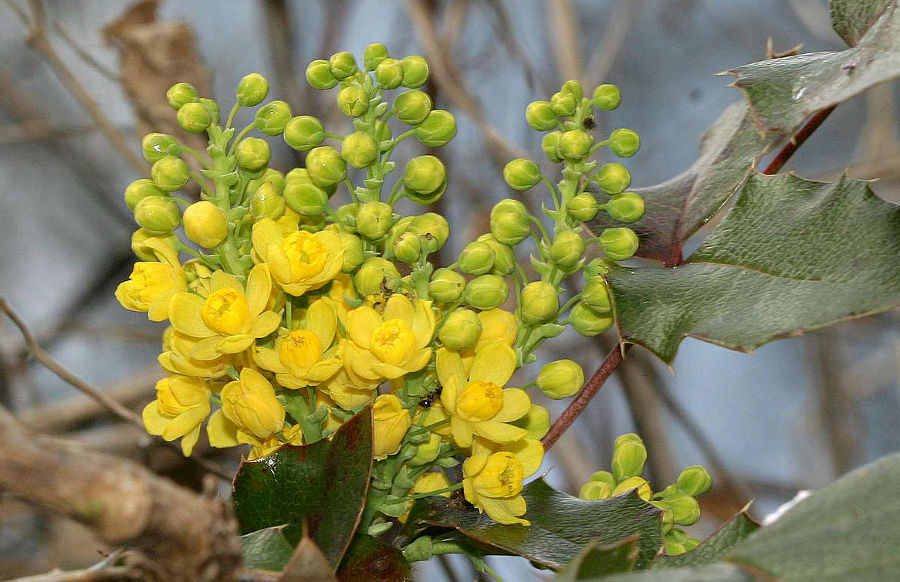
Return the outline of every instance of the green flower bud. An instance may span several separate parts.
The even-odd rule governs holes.
[[[621,481],[630,477],[638,477],[643,473],[645,464],[647,459],[647,452],[643,443],[636,440],[629,440],[621,441],[617,440],[613,453],[612,464],[612,472],[616,479]]]
[[[615,261],[621,261],[632,257],[637,250],[639,245],[639,240],[634,231],[626,227],[619,228],[610,228],[603,231],[599,237],[601,246],[609,259]]]
[[[614,489],[617,485],[617,481],[614,476],[610,472],[606,471],[597,471],[591,475],[590,481],[601,482],[607,484],[610,488],[610,490]]]
[[[219,110],[218,103],[212,99],[204,98],[200,98],[199,103],[203,105],[207,110],[210,116],[211,124],[215,124],[219,122]]]
[[[634,192],[625,192],[613,196],[603,207],[607,212],[611,218],[624,222],[635,222],[643,216],[645,208],[644,202],[640,195]]]
[[[188,166],[182,159],[171,156],[166,156],[154,163],[151,169],[151,176],[153,180],[159,188],[167,192],[173,192],[184,186],[190,178]]]
[[[261,170],[267,165],[270,158],[270,149],[267,141],[260,138],[247,137],[241,140],[234,151],[239,168],[247,172],[255,172]]]
[[[640,144],[640,138],[637,132],[630,129],[622,128],[613,131],[609,138],[609,149],[616,155],[622,157],[631,157],[639,150]]]
[[[315,60],[310,62],[306,70],[306,78],[311,87],[318,89],[329,89],[337,85],[338,81],[332,73],[329,61],[323,60]]]
[[[565,231],[557,232],[549,250],[551,260],[560,267],[567,268],[575,266],[582,258],[585,252],[585,244],[584,240],[579,233],[571,230],[563,230]]]
[[[583,95],[583,90],[581,85],[579,81],[575,80],[568,80],[562,85],[561,92],[571,93],[577,100],[581,100]]]
[[[468,283],[465,289],[464,294],[465,302],[470,306],[482,310],[488,310],[493,309],[501,305],[507,299],[509,290],[506,280],[500,276],[492,274],[486,274],[475,278]]]
[[[426,213],[415,217],[410,221],[408,230],[420,237],[423,249],[427,254],[435,252],[443,247],[449,237],[450,229],[449,224],[443,216],[435,213]]]
[[[442,303],[451,303],[459,299],[462,295],[466,285],[466,280],[461,274],[446,268],[441,268],[434,271],[429,284],[429,295],[435,300]]]
[[[416,90],[411,90],[400,94],[396,98],[393,106],[397,119],[409,125],[417,125],[423,122],[428,116],[432,109],[432,100],[426,93]]]
[[[337,96],[337,104],[342,113],[349,117],[355,118],[365,114],[369,106],[368,102],[369,98],[367,93],[363,88],[356,85],[351,85],[341,89]]]
[[[280,172],[271,168],[267,168],[263,175],[257,178],[250,180],[247,185],[247,191],[253,193],[257,191],[259,187],[266,183],[271,183],[274,188],[276,194],[280,194],[283,192],[285,184],[285,176]]]
[[[581,301],[597,313],[606,313],[612,310],[608,289],[603,279],[598,277],[589,280],[585,285],[582,291],[581,297]]]
[[[467,309],[457,309],[450,313],[442,325],[439,332],[439,338],[446,348],[453,351],[459,351],[473,347],[481,334],[482,324],[475,312]]]
[[[255,118],[255,127],[263,133],[270,136],[274,136],[282,134],[292,117],[290,107],[285,101],[272,101],[257,110]]]
[[[433,432],[429,434],[428,441],[419,444],[413,457],[407,461],[407,464],[413,466],[419,466],[432,463],[439,454],[442,441],[441,436]]]
[[[541,175],[539,167],[532,161],[520,158],[513,160],[506,164],[503,171],[504,178],[507,184],[512,188],[519,191],[524,191],[530,189],[540,181]]]
[[[186,235],[192,241],[205,248],[212,248],[218,245],[228,237],[228,222],[225,212],[210,201],[199,201],[185,208],[183,220]]]
[[[534,101],[529,104],[526,109],[526,121],[532,128],[538,131],[547,131],[556,127],[558,122],[556,115],[552,110],[550,102],[544,101]]]
[[[167,101],[172,108],[178,110],[185,105],[189,103],[195,103],[199,101],[199,96],[195,88],[190,83],[180,82],[170,87],[166,94]]]
[[[143,156],[148,162],[153,163],[166,156],[179,156],[183,148],[174,137],[166,134],[158,133],[148,133],[142,140],[142,144]]]
[[[427,81],[429,73],[429,68],[426,60],[420,56],[408,56],[400,61],[403,71],[403,78],[402,82],[403,86],[410,88],[416,88],[421,86]]]
[[[495,205],[491,212],[490,221],[491,234],[500,242],[507,245],[517,245],[531,233],[530,223],[527,210],[522,203],[511,199],[506,199]],[[518,206],[506,204],[508,202],[515,202]]]
[[[559,117],[565,117],[574,115],[579,100],[571,93],[567,92],[557,92],[550,98],[550,107],[552,112]]]
[[[559,151],[559,142],[562,135],[562,131],[552,131],[544,136],[541,147],[548,159],[555,163],[560,163],[563,159]]]
[[[146,179],[138,179],[130,184],[125,190],[124,199],[129,209],[134,210],[137,204],[140,200],[149,196],[165,196],[166,192],[159,188],[152,180]]]
[[[354,285],[358,292],[364,296],[382,293],[386,291],[391,291],[397,288],[400,280],[400,275],[393,263],[381,257],[371,257],[364,262],[354,276]]]
[[[340,223],[351,229],[356,229],[356,224],[357,215],[359,208],[359,204],[351,203],[341,206],[336,210],[336,214]]]
[[[684,554],[688,551],[685,545],[678,541],[672,538],[667,534],[664,540],[666,550],[666,554],[670,556],[676,556]]]
[[[526,324],[533,325],[545,322],[555,318],[559,310],[559,299],[557,291],[550,283],[543,281],[535,281],[523,286],[521,309],[522,319]]]
[[[604,275],[610,272],[612,267],[617,266],[614,262],[604,258],[596,258],[591,260],[588,264],[584,266],[583,273],[588,277],[599,275]]]
[[[675,524],[687,526],[692,525],[699,520],[701,513],[699,505],[695,499],[687,494],[680,493],[668,497],[664,500],[672,511],[673,520]]]
[[[276,186],[270,182],[266,182],[259,187],[251,196],[250,201],[251,214],[254,221],[260,220],[264,218],[269,218],[276,220],[284,214],[285,206],[285,200],[278,194]]]
[[[603,84],[596,88],[593,95],[592,104],[599,109],[604,110],[613,110],[618,107],[621,99],[620,92],[617,86],[610,84]]]
[[[329,146],[320,146],[313,149],[308,153],[306,161],[307,170],[310,177],[316,185],[325,188],[336,184],[342,181],[346,178],[346,163],[338,152],[333,148]]]
[[[681,472],[677,480],[676,487],[682,492],[688,495],[696,497],[705,493],[711,488],[712,483],[712,479],[706,468],[696,465],[687,468]]]
[[[674,526],[673,512],[664,501],[651,500],[651,503],[662,510],[660,517],[662,531],[664,535],[671,531]]]
[[[365,259],[362,240],[354,234],[343,231],[338,231],[343,250],[343,261],[342,272],[349,273],[353,271],[362,264]]]
[[[142,199],[135,205],[134,216],[136,223],[147,231],[154,235],[166,234],[178,227],[181,221],[181,215],[175,202],[168,197],[151,196]]]
[[[490,272],[493,266],[495,255],[493,248],[488,243],[480,241],[474,241],[467,244],[462,251],[458,260],[459,268],[466,273],[476,275],[483,275]]]
[[[597,335],[605,331],[611,327],[614,322],[613,314],[599,314],[593,311],[583,303],[579,301],[572,309],[567,320],[577,332],[582,335],[588,337]]]
[[[176,115],[179,126],[187,132],[200,134],[205,131],[212,122],[212,118],[208,109],[202,104],[198,102],[195,102],[186,104],[179,109]]]
[[[423,250],[421,239],[416,235],[410,232],[404,232],[394,241],[392,246],[394,255],[398,260],[408,264],[413,264],[421,259]]]
[[[612,488],[605,483],[597,481],[589,481],[580,489],[579,498],[587,500],[597,500],[606,499],[610,497],[612,493]]]
[[[428,147],[441,147],[447,144],[456,134],[456,124],[454,116],[450,112],[443,110],[434,110],[429,113],[427,118],[415,128],[415,137],[422,143]]]
[[[572,396],[578,392],[584,384],[584,372],[580,365],[571,360],[563,359],[546,364],[536,378],[536,384],[545,395],[553,399],[560,399]]]
[[[263,101],[267,95],[269,88],[268,83],[264,76],[258,73],[252,73],[243,77],[239,83],[236,92],[237,103],[242,106],[247,107],[252,107],[257,105]]]
[[[631,184],[631,176],[627,169],[621,164],[616,162],[612,162],[601,166],[594,179],[604,192],[611,194],[617,194],[625,190]]]
[[[139,260],[154,262],[159,260],[155,250],[147,246],[146,242],[150,239],[161,241],[174,249],[179,240],[175,234],[158,235],[150,232],[142,228],[138,228],[132,235],[131,240],[131,249]]]
[[[498,241],[492,234],[488,233],[478,237],[478,241],[487,243],[494,252],[494,259],[491,271],[494,274],[503,276],[511,274],[514,270],[517,263],[517,259],[513,250],[511,247]]]
[[[636,489],[639,497],[645,501],[650,501],[652,491],[648,482],[644,479],[638,476],[634,476],[621,481],[612,492],[613,497]]]
[[[564,132],[559,138],[558,149],[559,154],[566,160],[572,162],[578,162],[587,157],[593,144],[593,137],[588,133],[580,129],[573,130]]]
[[[385,57],[375,66],[375,77],[378,85],[385,89],[395,89],[400,86],[403,80],[404,71],[400,61],[389,57]]]
[[[303,173],[293,173],[293,178],[287,180],[283,193],[285,202],[289,208],[305,216],[318,216],[325,212],[328,202],[328,195],[326,191],[315,184],[305,169],[300,169]]]
[[[351,53],[344,51],[332,55],[329,61],[330,70],[332,75],[338,80],[343,80],[357,72],[358,68],[356,64],[355,59]]]
[[[550,413],[545,407],[532,404],[528,412],[522,417],[510,423],[528,431],[528,437],[539,440],[543,438],[549,430],[550,426]]]
[[[614,442],[614,448],[620,446],[624,443],[629,442],[635,442],[639,443],[643,445],[643,440],[638,434],[634,433],[626,433],[616,438]]]
[[[406,190],[417,194],[428,195],[440,189],[446,178],[446,170],[443,163],[436,157],[431,155],[417,156],[410,160],[405,167],[403,179]]]
[[[284,140],[288,146],[299,151],[307,151],[321,144],[325,138],[325,130],[320,120],[312,116],[295,116],[286,125],[284,129]]]
[[[350,134],[342,141],[341,155],[344,160],[352,166],[358,168],[364,168],[372,165],[377,160],[379,151],[378,142],[369,134],[363,131],[358,131]]]
[[[388,57],[388,49],[382,44],[378,43],[374,43],[366,46],[364,50],[363,58],[365,70],[368,71],[374,71],[378,64],[383,60]]]
[[[357,216],[356,227],[358,232],[362,235],[372,240],[376,240],[382,238],[388,231],[394,223],[392,207],[386,203],[378,201],[370,201],[363,204],[360,208]]]
[[[593,219],[597,214],[600,207],[596,199],[592,194],[587,193],[583,193],[575,196],[567,203],[566,210],[569,216],[575,220],[585,222]]]

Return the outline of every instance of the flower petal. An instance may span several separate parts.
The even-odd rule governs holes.
[[[252,356],[255,363],[262,368],[277,373],[286,373],[287,369],[281,361],[278,353],[275,349],[260,347],[256,347],[253,351]]]
[[[209,405],[208,402],[203,405],[193,407],[176,417],[167,425],[162,434],[163,438],[168,441],[184,436],[195,429],[205,420],[209,413]]]
[[[367,306],[362,306],[347,313],[347,327],[350,338],[361,348],[368,349],[371,343],[371,338],[376,328],[384,322],[375,310]]]
[[[306,319],[306,329],[316,335],[319,339],[323,347],[327,349],[333,341],[336,330],[337,320],[331,299],[323,298],[312,303],[307,310]]]
[[[502,387],[507,383],[515,370],[516,358],[515,351],[508,345],[499,342],[495,342],[485,346],[476,352],[469,375],[470,381],[484,380]]]
[[[436,354],[436,369],[439,381],[446,391],[447,387],[455,392],[466,383],[465,371],[460,357],[458,353],[450,351],[445,348],[439,348]],[[452,401],[452,406],[451,410],[455,409],[456,394],[448,400]],[[442,392],[442,402],[444,400]],[[446,402],[444,406],[449,406]]]
[[[194,447],[198,441],[201,427],[201,424],[197,424],[194,429],[183,437],[181,441],[181,448],[184,456],[186,457],[190,456]]]
[[[500,444],[506,444],[513,443],[522,439],[528,434],[526,430],[509,424],[489,420],[471,424],[475,433],[488,440]]]
[[[222,338],[219,342],[216,349],[223,354],[234,354],[242,352],[251,346],[254,342],[255,338],[248,334],[243,334]]]
[[[467,448],[471,446],[473,438],[473,434],[472,425],[456,416],[451,416],[451,434],[458,447],[463,448]]]
[[[226,272],[217,270],[213,272],[210,278],[210,291],[213,292],[227,288],[236,289],[243,293],[243,287],[236,277]]]
[[[497,499],[481,496],[479,496],[478,502],[487,514],[491,518],[498,523],[506,525],[516,524],[525,525],[530,525],[530,521],[517,517],[524,514],[527,508],[524,498],[520,495],[509,499]]]
[[[258,264],[251,269],[247,278],[247,286],[245,296],[250,313],[255,316],[261,313],[265,308],[268,302],[271,292],[272,283],[270,274],[268,268],[265,264]]]
[[[414,313],[413,304],[405,295],[399,294],[393,294],[386,302],[383,314],[384,320],[395,319],[403,320],[411,329],[413,325]]]
[[[271,244],[280,244],[282,237],[281,232],[277,224],[271,218],[265,218],[258,221],[253,225],[251,237],[253,248],[263,261],[268,261],[267,252]]]
[[[273,311],[263,311],[254,322],[251,328],[246,334],[253,338],[262,338],[274,332],[279,327],[281,320],[281,316]]]
[[[528,477],[538,471],[543,460],[544,454],[544,449],[540,440],[528,437],[519,442],[511,445],[508,445],[504,448],[513,454],[522,466],[524,477]]]
[[[142,418],[145,428],[149,434],[158,436],[162,434],[170,420],[169,418],[163,416],[159,413],[157,400],[153,400],[143,409]]]
[[[239,443],[237,439],[237,426],[225,417],[221,409],[211,415],[207,427],[207,433],[211,446],[219,448],[237,446]]]
[[[213,360],[222,356],[224,354],[219,349],[219,344],[222,339],[222,336],[216,335],[197,342],[192,349],[190,354],[190,358],[202,361],[206,361]]]
[[[491,420],[499,422],[511,422],[523,417],[530,411],[531,403],[529,396],[524,390],[516,388],[503,389],[503,404],[502,408]]]
[[[211,331],[202,320],[201,312],[205,302],[200,296],[185,292],[180,292],[175,294],[170,298],[168,307],[169,317],[172,327],[177,331],[196,338],[206,338],[215,334]]]
[[[417,340],[417,347],[422,348],[430,344],[433,338],[436,322],[436,316],[431,307],[431,301],[421,300],[417,300],[415,307],[415,312],[411,326],[410,326]]]

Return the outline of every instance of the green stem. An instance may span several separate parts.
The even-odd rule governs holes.
[[[401,188],[403,185],[403,179],[398,179],[393,188],[388,199],[388,204],[393,205],[396,200],[400,198],[401,194],[400,195]]]
[[[555,186],[551,183],[547,177],[541,174],[540,179],[548,188],[550,192],[554,202],[555,208],[558,212],[561,208],[561,201],[560,196]]]
[[[589,151],[589,155],[593,153],[602,147],[606,146],[609,144],[609,140],[605,140],[595,144],[595,145],[591,147]]]
[[[228,150],[228,156],[233,155],[236,145],[240,142],[242,138],[246,136],[250,131],[256,127],[254,122],[245,127],[242,131],[237,134],[231,144]]]
[[[183,145],[181,147],[182,152],[187,153],[194,157],[198,161],[206,168],[210,168],[209,162],[201,153],[194,149]]]
[[[214,194],[210,187],[206,182],[203,177],[192,171],[189,173],[190,177],[194,179],[199,185],[204,193],[208,197],[213,197]]]
[[[442,494],[448,492],[459,490],[463,487],[463,483],[461,482],[445,488],[429,492],[411,495],[399,499],[399,501],[412,501]]]
[[[535,224],[538,228],[544,240],[548,245],[552,242],[550,237],[544,226],[540,220],[532,215],[529,215],[529,220]]]
[[[391,144],[384,152],[380,161],[381,165],[388,161],[392,152],[399,143],[403,140],[415,134],[415,129],[413,129],[408,131],[401,134],[392,140]]]
[[[240,108],[240,104],[236,102],[232,108],[227,118],[225,129],[229,129],[232,125],[235,116]]]

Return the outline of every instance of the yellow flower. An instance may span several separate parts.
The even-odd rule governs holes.
[[[277,329],[280,322],[280,314],[265,309],[271,291],[271,279],[266,265],[257,265],[248,273],[246,290],[235,277],[222,271],[215,271],[210,278],[211,292],[207,298],[185,292],[173,295],[169,303],[169,318],[176,331],[199,340],[190,353],[190,357],[199,360],[212,360],[222,355],[242,352],[252,345],[255,339],[268,335]]]
[[[251,368],[241,369],[240,380],[230,382],[221,390],[222,412],[227,419],[238,426],[237,435],[238,441],[253,444],[252,436],[261,441],[282,430],[284,426],[285,410],[276,397],[273,387],[261,373]]]
[[[359,379],[352,380],[343,366],[327,381],[319,386],[337,406],[346,410],[353,410],[370,403],[375,396],[375,390],[380,382],[363,382]]]
[[[260,439],[245,430],[241,430],[239,426],[228,419],[221,409],[212,414],[207,425],[207,431],[211,445],[215,447],[231,447],[243,444],[248,444],[252,446],[248,459],[253,460],[270,455],[286,444],[301,445],[304,439],[299,424],[284,429],[281,434],[281,438],[274,434],[269,436],[264,439]]]
[[[450,432],[456,445],[463,449],[471,447],[475,435],[492,442],[502,444],[510,444],[527,437],[527,430],[508,424],[527,414],[531,405],[530,398],[523,390],[516,388],[502,388],[515,370],[516,358],[515,353],[511,347],[502,342],[492,342],[475,353],[467,376],[462,359],[458,354],[443,348],[438,350],[436,360],[437,375],[442,386],[441,403],[444,411],[450,418]]]
[[[475,354],[484,347],[493,343],[498,342],[511,347],[515,342],[518,330],[516,317],[510,312],[497,308],[491,310],[479,312],[478,317],[481,322],[482,328],[478,340],[472,348],[459,352],[466,370],[470,370]]]
[[[198,360],[191,357],[191,352],[199,340],[180,333],[170,326],[163,333],[163,351],[158,357],[158,361],[163,369],[170,373],[210,379],[220,378],[225,374],[229,366],[235,365],[233,355],[229,354],[210,360]]]
[[[281,226],[271,219],[266,218],[255,223],[252,232],[253,248],[258,259],[267,263],[275,281],[290,295],[299,296],[311,289],[317,289],[328,283],[340,272],[343,262],[343,247],[338,235],[330,230],[313,233],[298,229],[286,235]]]
[[[254,445],[248,457],[249,460],[253,460],[271,455],[286,444],[297,445],[302,445],[303,439],[300,424],[282,430],[282,436],[285,440],[283,441],[274,435],[268,437],[258,445]]]
[[[450,483],[444,472],[432,472],[424,474],[417,478],[410,492],[412,494],[428,493],[450,487]],[[443,492],[438,495],[449,498],[452,494],[449,492]]]
[[[168,316],[168,303],[173,294],[187,290],[187,280],[174,249],[164,241],[154,238],[143,243],[157,256],[159,262],[136,262],[128,281],[122,282],[116,289],[115,296],[126,309],[139,312],[147,312],[151,321],[164,321]]]
[[[524,477],[523,466],[513,453],[504,451],[490,454],[478,453],[467,459],[463,464],[463,487],[465,498],[481,512],[485,512],[495,521],[501,524],[513,524],[530,525],[529,521],[522,518],[527,509],[525,500],[521,495]]]
[[[402,440],[411,425],[409,410],[403,408],[399,398],[392,394],[382,394],[376,398],[373,407],[374,429],[373,448],[374,458],[379,460],[398,452]]]
[[[142,416],[147,431],[151,434],[161,436],[168,442],[182,437],[181,446],[184,456],[189,456],[198,439],[201,425],[210,413],[210,391],[206,382],[200,379],[183,376],[174,376],[160,379],[156,384],[157,398],[144,408]]]
[[[431,358],[432,351],[429,345],[434,334],[435,318],[430,301],[418,300],[414,303],[404,295],[394,294],[387,301],[381,314],[371,307],[364,305],[347,313],[347,331],[349,338],[340,342],[341,357],[351,380],[359,384],[385,379],[394,379],[423,368]]]

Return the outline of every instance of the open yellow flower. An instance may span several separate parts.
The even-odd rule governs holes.
[[[379,381],[369,382],[363,382],[358,378],[352,380],[345,367],[341,367],[335,375],[319,386],[337,406],[345,410],[355,410],[371,402],[376,395],[375,391],[379,384]]]
[[[372,408],[374,421],[373,452],[375,459],[380,460],[398,452],[401,443],[411,424],[411,418],[408,410],[404,408],[398,397],[392,394],[382,394],[376,398]]]
[[[241,444],[248,444],[252,446],[248,459],[253,460],[270,455],[286,444],[302,445],[303,437],[300,424],[285,429],[280,433],[284,440],[277,435],[273,434],[261,440],[246,430],[241,431],[239,426],[228,419],[221,409],[212,414],[207,425],[207,433],[212,446],[221,448],[237,446]]]
[[[514,314],[499,308],[479,312],[478,317],[482,324],[481,332],[478,339],[473,347],[459,352],[466,370],[470,370],[476,353],[484,347],[493,343],[499,342],[508,346],[512,346],[517,338],[518,326]]]
[[[185,456],[189,456],[198,439],[201,425],[210,414],[210,389],[204,380],[183,376],[172,376],[159,380],[156,385],[157,398],[145,407],[142,414],[143,422],[148,433],[160,436],[167,441],[171,441],[181,437],[181,447]]]
[[[456,445],[464,449],[472,446],[474,435],[498,444],[510,444],[527,437],[527,430],[508,424],[527,414],[532,403],[526,392],[517,388],[502,388],[515,370],[516,358],[514,350],[503,342],[493,342],[475,353],[471,367],[467,375],[461,356],[444,348],[438,350],[436,360],[438,378],[443,388],[440,398],[443,410],[450,418],[450,432]]]
[[[136,262],[128,280],[118,285],[115,295],[122,306],[131,311],[146,312],[150,321],[164,321],[168,316],[168,303],[173,294],[187,290],[187,280],[174,249],[164,241],[153,238],[144,242],[157,258],[159,262]]]
[[[193,349],[199,340],[180,333],[170,326],[163,333],[163,350],[157,359],[163,369],[170,373],[210,379],[221,378],[230,366],[235,365],[235,355],[228,354],[209,360],[198,360],[191,357]]]
[[[241,371],[239,380],[230,382],[221,390],[222,412],[226,418],[237,426],[237,441],[253,444],[256,440],[263,440],[282,430],[284,426],[285,409],[277,399],[272,385],[261,373],[251,368],[244,367]]]
[[[420,300],[413,302],[404,295],[394,294],[387,300],[382,314],[366,304],[347,313],[346,327],[349,338],[340,342],[341,357],[351,380],[361,385],[385,379],[394,379],[423,368],[431,358],[432,351],[429,345],[434,334],[435,320],[430,301]]]
[[[317,289],[328,283],[340,272],[343,262],[343,247],[339,237],[334,231],[324,231],[313,233],[303,230],[296,230],[286,235],[284,229],[272,219],[265,218],[254,224],[251,237],[255,254],[258,259],[267,263],[273,279],[290,295],[299,296],[312,289]]]
[[[481,512],[485,512],[495,521],[501,524],[513,524],[530,525],[529,521],[521,517],[526,513],[527,508],[525,500],[522,496],[524,473],[522,464],[512,452],[503,451],[489,454],[477,453],[463,462],[463,487],[465,498]]]
[[[265,309],[271,291],[271,279],[266,265],[255,265],[248,275],[246,289],[234,276],[222,271],[215,271],[210,278],[210,294],[206,299],[188,292],[174,294],[169,301],[169,318],[176,331],[199,340],[190,352],[190,357],[199,360],[212,360],[223,355],[242,352],[252,345],[256,339],[269,335],[277,329],[280,322],[280,314]]]

